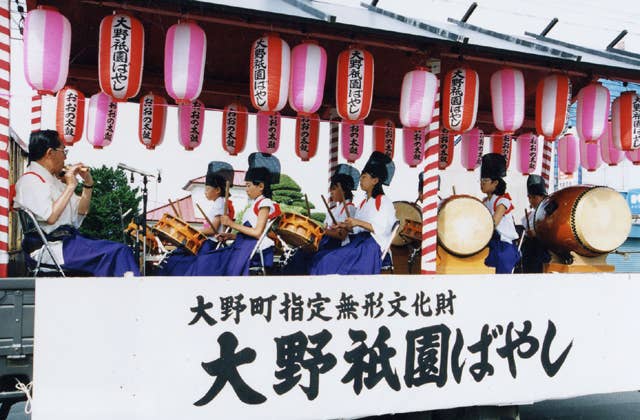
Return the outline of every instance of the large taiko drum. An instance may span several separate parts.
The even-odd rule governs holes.
[[[161,238],[166,240],[178,246],[182,246],[187,250],[193,254],[197,254],[201,246],[207,239],[205,235],[182,220],[165,212],[156,225],[152,227],[153,232]]]
[[[486,247],[492,236],[494,228],[493,219],[490,212],[480,200],[472,196],[466,195],[454,195],[441,202],[438,212],[437,225],[438,241],[445,250],[452,254],[463,257],[470,256],[477,253]]]
[[[396,201],[393,203],[396,213],[396,217],[400,224],[398,231],[392,240],[392,245],[397,246],[403,246],[411,243],[420,241],[422,220],[421,215],[421,210],[416,204],[405,201]]]
[[[307,251],[316,252],[318,249],[319,244],[324,234],[324,228],[316,221],[300,214],[288,212],[284,212],[280,217],[276,230],[277,234],[281,237],[284,242],[294,247],[299,247]]]
[[[631,229],[631,212],[623,196],[611,188],[598,186],[582,185],[569,187],[558,191],[545,198],[538,207],[535,214],[535,231],[536,235],[548,249],[563,257],[569,257],[569,250],[583,256],[592,257],[612,251],[621,245],[627,238]]]

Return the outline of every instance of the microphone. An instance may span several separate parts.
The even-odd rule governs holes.
[[[161,183],[162,180],[161,175],[162,170],[160,169],[158,169],[157,182],[160,183]]]
[[[145,176],[153,178],[157,177],[156,176],[150,173],[129,166],[123,163],[119,163],[116,168],[136,173]]]

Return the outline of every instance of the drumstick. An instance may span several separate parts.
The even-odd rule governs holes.
[[[456,190],[455,186],[456,185],[452,186],[452,190],[454,197],[456,194]]]
[[[527,209],[525,209],[525,214],[526,228],[528,232],[530,230],[529,217],[529,213]]]
[[[226,182],[225,196],[224,201],[223,215],[227,215],[228,211],[228,203],[230,191],[230,183],[228,179]]]
[[[201,213],[204,218],[211,227],[213,230],[213,222],[211,221],[203,210],[197,202],[196,205],[198,209]]]
[[[311,217],[310,207],[307,195],[306,193],[304,194],[306,206],[308,217]]]
[[[174,213],[178,218],[182,219],[180,212],[179,212],[174,203],[171,199],[168,199],[168,201],[170,204]]]
[[[333,214],[330,209],[328,204],[324,196],[322,194],[321,196],[322,200],[327,209],[329,215],[334,225],[338,223],[337,222]]]

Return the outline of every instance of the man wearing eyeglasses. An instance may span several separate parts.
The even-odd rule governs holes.
[[[41,229],[45,233],[58,262],[62,264],[62,268],[76,272],[87,273],[94,276],[120,276],[129,271],[139,276],[139,270],[132,252],[126,245],[110,241],[89,239],[79,234],[77,230],[89,211],[94,181],[89,170],[81,162],[64,168],[67,151],[60,142],[57,131],[51,130],[42,130],[31,133],[28,153],[29,163],[25,172],[16,183],[15,207],[30,210],[35,216]],[[23,242],[23,249],[27,250],[32,258],[36,259],[42,251],[40,239],[37,235],[25,235]],[[78,195],[74,192],[78,184],[78,177],[82,178],[82,194]],[[45,252],[43,262],[52,264],[49,254]]]

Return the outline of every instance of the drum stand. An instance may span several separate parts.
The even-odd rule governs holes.
[[[411,246],[411,250],[408,259],[408,264],[409,274],[413,274],[413,268],[416,261],[419,261],[419,258],[421,254],[421,247]]]
[[[615,266],[606,263],[607,253],[594,257],[587,257],[579,255],[571,251],[569,258],[561,258],[558,254],[551,252],[551,262],[543,264],[543,273],[581,273],[604,272],[615,272]]]
[[[437,248],[436,261],[436,272],[439,274],[495,274],[495,268],[486,266],[484,262],[489,253],[489,248],[485,247],[479,252],[473,255],[465,257],[460,257],[450,253],[438,244]]]

